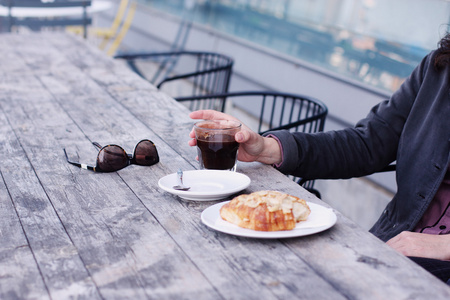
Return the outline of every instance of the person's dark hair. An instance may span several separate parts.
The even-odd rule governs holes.
[[[435,67],[439,69],[444,67],[446,65],[450,64],[450,32],[448,33],[447,33],[445,37],[440,40],[439,45],[435,59]]]

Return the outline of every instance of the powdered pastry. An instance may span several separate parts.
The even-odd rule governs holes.
[[[221,207],[220,212],[222,219],[242,227],[259,231],[272,231],[291,230],[295,228],[297,222],[303,221],[307,219],[311,211],[305,200],[299,198],[291,195],[275,191],[261,191],[248,194],[239,195]]]

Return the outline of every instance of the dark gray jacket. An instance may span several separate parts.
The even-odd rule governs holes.
[[[365,119],[359,121],[354,128],[315,134],[291,133],[286,131],[270,132],[280,140],[283,150],[284,160],[278,169],[283,173],[296,175],[308,179],[332,179],[357,177],[367,175],[379,170],[396,160],[397,164],[396,176],[398,191],[370,232],[385,241],[405,230],[412,230],[424,213],[435,194],[446,172],[450,159],[450,67],[440,71],[435,70],[433,63],[436,52],[431,52],[421,63],[399,89],[392,96],[389,101],[382,102],[373,108]]]

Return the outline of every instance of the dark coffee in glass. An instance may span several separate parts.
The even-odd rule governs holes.
[[[205,121],[197,122],[194,127],[197,142],[198,156],[201,170],[202,169],[230,170],[235,171],[236,167],[237,153],[239,145],[235,140],[234,135],[240,130],[241,126],[239,122],[224,120],[207,120]]]

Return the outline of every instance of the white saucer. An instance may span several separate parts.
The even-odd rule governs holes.
[[[251,181],[249,177],[241,173],[229,171],[217,170],[192,170],[183,172],[183,181],[184,185],[191,187],[189,191],[182,191],[173,189],[173,185],[177,185],[177,173],[170,174],[160,179],[158,182],[159,187],[168,192],[187,200],[202,201],[220,200],[236,193],[248,187]]]
[[[333,226],[336,222],[337,218],[332,209],[310,202],[306,202],[311,209],[311,213],[306,221],[303,221],[297,224],[293,230],[279,231],[273,231],[269,232],[263,231],[257,231],[240,227],[222,219],[220,215],[220,208],[230,201],[225,201],[211,206],[204,210],[201,215],[202,222],[209,227],[215,230],[233,235],[245,237],[270,239],[289,238],[310,235],[323,231]]]

